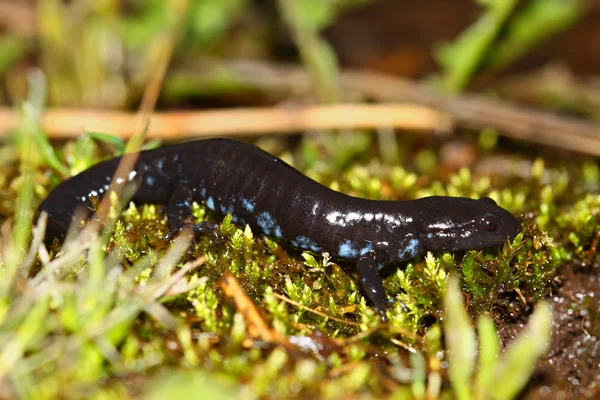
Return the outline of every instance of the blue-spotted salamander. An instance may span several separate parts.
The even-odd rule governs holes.
[[[282,241],[296,248],[317,253],[327,252],[337,259],[356,262],[361,285],[376,309],[384,315],[387,303],[379,271],[386,265],[411,258],[426,251],[450,251],[498,246],[515,237],[521,230],[521,225],[513,215],[488,198],[475,199],[437,196],[408,201],[386,201],[357,198],[332,190],[307,177],[281,160],[253,145],[230,139],[209,139],[168,146],[141,152],[128,178],[137,182],[138,188],[132,200],[138,202],[166,204],[168,220],[173,232],[189,226],[202,233],[215,232],[216,223],[204,222],[194,225],[191,216],[192,201],[204,202],[206,207],[220,215],[231,214],[234,222],[241,225],[249,224],[254,230]],[[91,199],[103,197],[121,158],[115,158],[100,163],[58,185],[40,205],[39,210],[49,214],[48,237],[63,240],[77,208],[91,209]]]

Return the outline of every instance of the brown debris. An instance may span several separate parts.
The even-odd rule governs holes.
[[[221,281],[220,285],[225,295],[233,300],[237,309],[243,316],[247,326],[248,333],[252,339],[262,341],[271,344],[277,344],[288,348],[289,344],[284,337],[274,330],[268,327],[255,305],[245,292],[234,275],[228,272]],[[248,342],[243,344],[250,347],[252,343]]]

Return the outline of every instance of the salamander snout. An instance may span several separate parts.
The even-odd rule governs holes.
[[[501,233],[511,241],[523,230],[521,224],[517,218],[506,210],[502,209],[503,212],[507,214],[503,217],[502,229]]]

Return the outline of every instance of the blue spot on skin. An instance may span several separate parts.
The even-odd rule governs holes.
[[[316,252],[318,252],[322,249],[317,245],[317,243],[313,241],[309,238],[305,236],[298,236],[294,241],[293,239],[292,244],[297,247],[302,249],[309,250]]]
[[[206,198],[206,194],[207,194],[206,188],[202,187],[200,190],[200,194],[202,198]]]
[[[212,197],[212,196],[208,198],[205,203],[206,207],[214,211],[215,209],[214,201]]]
[[[433,234],[432,233],[428,233],[427,236],[428,239],[432,239],[433,238]]]
[[[418,239],[411,239],[407,248],[410,252],[411,256],[417,255],[419,243],[420,244]]]
[[[353,258],[357,257],[358,253],[358,251],[354,248],[351,240],[347,240],[345,241],[339,245],[338,251],[338,255],[341,257],[346,258]]]
[[[243,208],[249,212],[254,212],[255,207],[255,203],[254,202],[250,200],[245,198],[241,198]]]
[[[298,236],[296,239],[297,242],[303,247],[308,247],[310,244],[310,239],[304,236]]]
[[[222,214],[227,214],[227,211],[224,205],[220,205],[220,207],[219,207]]]
[[[182,208],[188,208],[192,206],[188,200],[183,200],[182,202],[177,204],[177,207]]]
[[[282,238],[282,234],[281,229],[279,226],[276,226],[274,233],[274,236],[278,238]]]
[[[368,243],[367,245],[359,250],[359,253],[361,256],[364,255],[369,252],[373,250],[373,247],[371,243]]]
[[[263,231],[266,235],[270,235],[274,232],[281,231],[281,228],[277,224],[275,220],[269,212],[263,212],[258,215],[257,220],[258,225]]]
[[[418,239],[410,239],[407,245],[404,249],[400,249],[398,253],[399,258],[402,259],[406,259],[414,257],[418,252],[419,245],[420,243]]]
[[[147,176],[145,180],[147,186],[153,186],[155,182],[155,178],[152,176]]]

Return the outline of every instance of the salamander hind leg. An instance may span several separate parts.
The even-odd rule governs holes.
[[[382,321],[386,321],[386,310],[388,302],[379,271],[380,267],[384,264],[379,260],[374,250],[363,255],[358,259],[357,266],[359,276],[361,284],[369,299],[377,312],[381,314]]]

